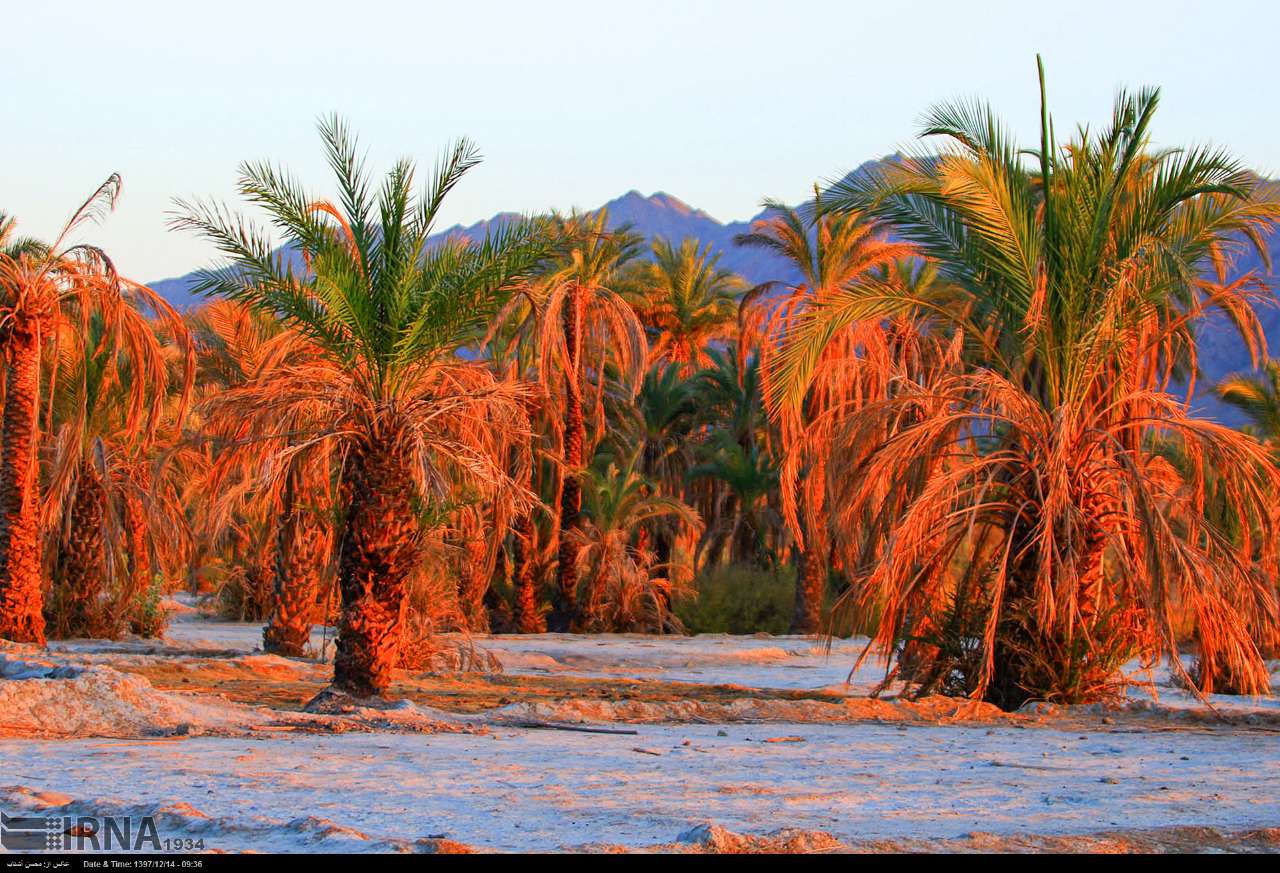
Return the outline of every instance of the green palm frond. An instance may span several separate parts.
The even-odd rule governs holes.
[[[209,238],[229,263],[198,274],[196,292],[226,297],[274,314],[347,369],[365,371],[378,396],[390,396],[411,380],[412,370],[469,342],[492,319],[515,284],[525,279],[556,249],[556,229],[543,220],[513,219],[476,241],[453,238],[438,242],[429,238],[443,199],[480,159],[472,143],[462,139],[444,153],[423,193],[414,195],[414,164],[406,159],[396,163],[375,190],[356,141],[343,120],[331,116],[320,123],[320,132],[340,195],[336,204],[310,196],[290,174],[262,162],[242,165],[240,191],[247,201],[265,211],[284,244],[282,248],[246,218],[217,203],[178,201],[173,225]]]
[[[1280,438],[1280,360],[1268,358],[1258,373],[1238,373],[1229,375],[1218,382],[1213,391],[1219,399],[1244,413],[1249,419],[1258,437],[1265,442],[1275,444]]]

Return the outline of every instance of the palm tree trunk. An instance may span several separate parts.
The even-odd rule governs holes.
[[[524,634],[544,633],[546,629],[545,620],[538,607],[534,565],[533,561],[535,529],[532,516],[527,514],[520,517],[517,523],[513,540],[513,562],[515,566],[513,583],[515,623],[518,632]]]
[[[1017,556],[1009,570],[1002,597],[1001,612],[994,637],[991,677],[983,699],[1007,711],[1015,711],[1027,702],[1055,690],[1043,683],[1043,672],[1035,662],[1035,654],[1048,651],[1046,645],[1052,643],[1035,620],[1035,580],[1038,574],[1039,558],[1038,518],[1023,516],[1008,533],[1011,540],[1010,554]]]
[[[489,507],[477,507],[472,511],[465,511],[460,515],[456,531],[460,544],[461,558],[457,579],[457,595],[459,610],[467,631],[475,633],[487,633],[490,629],[489,614],[485,598],[490,590],[496,562],[497,550],[491,552],[486,534],[486,528],[491,536],[496,536],[496,519],[489,511]]]
[[[464,565],[460,578],[459,600],[469,633],[487,633],[489,629],[489,619],[484,600],[490,585],[493,569],[488,560],[489,552],[483,531],[483,525],[478,525],[476,530],[470,530],[463,547]]]
[[[238,621],[265,621],[271,612],[279,539],[279,519],[275,516],[269,516],[265,527],[241,538],[240,556],[243,563],[242,588],[238,604]]]
[[[152,583],[152,569],[150,545],[147,529],[147,520],[142,501],[136,493],[127,490],[123,502],[123,510],[128,562],[128,590],[124,601],[131,632],[140,634],[155,633],[144,619],[144,608]],[[138,485],[143,487],[147,484],[145,469],[137,473]]]
[[[794,634],[815,634],[821,629],[821,615],[827,580],[827,553],[812,530],[806,532],[805,548],[800,556],[799,574],[797,580],[795,606],[790,632]]]
[[[406,450],[393,435],[374,431],[366,445],[352,453],[344,473],[343,493],[349,501],[345,528],[339,558],[339,584],[342,606],[336,650],[333,688],[362,698],[386,693],[399,653],[407,583],[419,550],[418,526],[412,500],[415,490]]]
[[[37,405],[39,392],[40,342],[35,333],[16,331],[9,336],[0,463],[0,637],[20,642],[45,643],[41,582],[41,545],[37,517],[38,487],[36,476]]]
[[[312,620],[325,566],[330,540],[320,514],[304,500],[299,500],[300,473],[292,470],[287,478],[279,528],[271,614],[263,632],[263,646],[265,652],[294,657],[302,656],[309,641]]]
[[[560,512],[556,603],[548,622],[549,629],[556,632],[566,632],[576,625],[580,617],[577,601],[577,546],[573,534],[581,527],[581,484],[580,471],[583,464],[585,429],[580,390],[577,353],[579,313],[581,306],[581,293],[575,288],[564,310],[563,329],[570,360],[566,361],[563,464],[564,468]]]
[[[654,548],[654,565],[659,568],[670,579],[673,571],[671,565],[673,554],[673,533],[665,528],[660,526],[653,536]],[[671,612],[671,592],[669,588],[664,588],[659,591],[659,601],[661,613],[665,615]]]
[[[58,579],[61,590],[58,600],[61,607],[57,620],[58,635],[66,637],[88,637],[111,632],[103,620],[101,599],[106,569],[104,526],[106,511],[106,493],[100,476],[92,461],[86,458],[81,461],[77,476],[75,496],[69,509],[68,526],[59,559]]]
[[[820,630],[825,595],[830,554],[830,545],[824,525],[825,515],[826,463],[820,457],[806,475],[806,508],[801,514],[805,546],[801,559],[801,573],[797,579],[796,598],[791,630],[795,634],[814,634]]]

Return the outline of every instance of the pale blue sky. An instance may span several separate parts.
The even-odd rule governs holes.
[[[317,115],[336,110],[351,119],[377,168],[406,153],[428,166],[447,141],[464,133],[477,141],[487,159],[451,197],[445,218],[467,223],[501,211],[595,206],[630,189],[667,191],[725,221],[749,217],[764,195],[794,201],[805,197],[815,179],[831,177],[911,140],[922,110],[947,97],[979,95],[993,102],[1029,143],[1035,132],[1034,52],[1044,53],[1057,126],[1105,119],[1118,85],[1160,84],[1165,94],[1155,133],[1165,145],[1208,141],[1225,146],[1263,173],[1280,172],[1280,130],[1271,100],[1279,11],[1267,2],[1077,2],[1073,4],[914,2],[729,1],[428,3],[218,0],[198,7],[172,2],[87,2],[5,3],[3,131],[0,135],[0,208],[18,217],[25,233],[50,236],[78,201],[113,169],[124,176],[124,197],[115,215],[87,235],[108,247],[127,274],[145,281],[182,273],[212,258],[203,242],[165,230],[173,196],[210,195],[231,199],[237,163],[246,158],[280,159],[325,194],[327,178],[314,128]]]

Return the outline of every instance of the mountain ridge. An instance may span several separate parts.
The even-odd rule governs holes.
[[[771,281],[792,282],[797,280],[796,268],[769,250],[737,246],[733,237],[750,230],[752,224],[768,216],[768,208],[745,220],[723,222],[672,194],[660,190],[646,196],[634,188],[590,211],[608,210],[608,227],[612,230],[627,225],[650,241],[660,236],[674,241],[692,237],[720,256],[720,265],[741,275],[752,285]],[[1211,385],[1230,373],[1251,370],[1248,351],[1226,318],[1215,315],[1205,320],[1198,333],[1201,375],[1194,406],[1198,412],[1227,424],[1239,425],[1245,420],[1240,413],[1217,400],[1208,390]],[[153,282],[151,288],[181,311],[202,302],[192,291],[196,278],[195,272]],[[491,226],[519,217],[517,212],[503,212],[469,225],[456,224],[431,236],[433,241],[455,236],[479,240]],[[1280,356],[1280,306],[1263,306],[1258,314],[1268,341],[1268,348]],[[1276,275],[1252,252],[1238,263],[1236,273],[1255,269],[1275,287]],[[1272,264],[1280,262],[1280,234],[1274,234],[1268,241]],[[855,175],[896,156],[888,156],[878,161],[868,161],[848,175]]]

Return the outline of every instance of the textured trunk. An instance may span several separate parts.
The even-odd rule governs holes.
[[[664,528],[659,528],[653,536],[654,550],[654,567],[669,579],[673,577],[673,569],[671,565],[673,554],[672,532]],[[658,591],[660,609],[664,615],[671,612],[671,592],[669,588],[663,588]]]
[[[991,678],[984,696],[985,700],[1007,711],[1015,711],[1029,701],[1052,689],[1042,687],[1035,681],[1039,672],[1032,660],[1032,653],[1043,648],[1046,642],[1041,630],[1035,623],[1034,581],[1036,576],[1039,554],[1035,541],[1036,518],[1026,518],[1010,532],[1013,542],[1010,553],[1023,556],[1013,564],[1007,580],[993,647]]]
[[[110,632],[103,620],[101,597],[104,587],[106,568],[104,529],[106,506],[106,492],[97,469],[89,459],[81,461],[77,477],[75,495],[68,512],[68,527],[60,554],[58,579],[61,590],[57,600],[61,608],[57,617],[57,627],[60,637],[90,637]]]
[[[1040,617],[1035,582],[1038,575],[1041,555],[1032,518],[1026,520],[1015,532],[1012,553],[1024,556],[1015,566],[1006,585],[993,654],[992,676],[985,700],[1012,712],[1031,700],[1056,699],[1066,703],[1088,702],[1090,671],[1096,670],[1086,652],[1092,650],[1105,651],[1114,640],[1114,631],[1099,625],[1100,612],[1108,605],[1105,588],[1105,556],[1108,538],[1104,521],[1115,505],[1101,490],[1090,489],[1079,498],[1085,527],[1072,532],[1080,546],[1077,560],[1076,602],[1077,616],[1069,619],[1064,611],[1046,626]]]
[[[297,472],[290,472],[286,485],[279,528],[271,614],[263,633],[264,651],[287,656],[302,656],[309,641],[311,625],[326,563],[330,540],[322,516],[306,501],[307,493],[297,494],[303,484]]]
[[[748,513],[750,508],[740,499],[729,547],[732,563],[759,565],[763,564],[763,555],[759,547],[757,533],[751,522],[752,515]]]
[[[538,605],[533,559],[535,530],[532,515],[523,515],[517,523],[513,543],[513,560],[514,618],[517,631],[523,634],[545,633],[546,623]]]
[[[795,607],[790,631],[794,634],[813,634],[819,632],[821,625],[821,615],[827,580],[827,568],[826,551],[809,531],[806,537],[806,546],[800,557],[800,565],[796,589]]]
[[[485,605],[485,596],[489,590],[489,582],[493,580],[494,567],[489,550],[489,543],[485,539],[485,522],[488,518],[488,513],[480,512],[473,516],[468,515],[461,534],[466,537],[462,544],[462,572],[458,574],[458,604],[462,609],[462,616],[472,634],[489,634],[489,612]]]
[[[487,633],[489,629],[488,611],[485,606],[485,596],[489,589],[493,569],[488,560],[489,554],[488,545],[485,541],[482,529],[472,530],[463,546],[463,566],[460,581],[459,598],[468,631],[475,633]]]
[[[38,527],[37,506],[38,500],[36,472],[37,404],[39,393],[40,346],[35,334],[15,331],[9,337],[0,461],[0,637],[16,641],[45,644],[41,583],[41,544]]]
[[[240,558],[243,564],[242,588],[238,602],[232,601],[232,609],[227,611],[236,613],[240,621],[265,621],[269,616],[272,606],[279,532],[277,517],[268,517],[266,528],[255,536],[246,536],[241,539]]]
[[[1083,493],[1080,503],[1084,523],[1080,577],[1077,600],[1080,617],[1087,631],[1092,630],[1097,619],[1102,599],[1105,568],[1104,562],[1106,549],[1109,541],[1108,533],[1109,519],[1115,517],[1116,503],[1103,488],[1096,486],[1094,482],[1087,479],[1082,483]]]
[[[577,547],[573,533],[580,528],[581,488],[580,472],[583,462],[585,427],[580,393],[578,357],[578,328],[581,303],[580,293],[575,289],[564,311],[563,330],[570,358],[566,366],[564,438],[564,480],[561,498],[557,577],[556,603],[548,622],[549,629],[556,632],[568,632],[580,619],[577,601]]]
[[[339,583],[342,605],[335,659],[334,688],[360,698],[386,693],[399,652],[407,581],[416,559],[419,543],[416,517],[413,506],[414,486],[405,449],[392,437],[375,432],[367,445],[352,453],[344,473],[344,494],[349,502],[346,523],[339,559]]]
[[[145,635],[152,633],[156,630],[147,619],[145,608],[152,583],[152,564],[145,509],[138,495],[130,491],[126,493],[123,502],[123,509],[128,565],[128,588],[124,600],[130,630],[134,633]],[[144,481],[137,483],[143,485]]]
[[[801,557],[801,565],[797,580],[795,604],[791,628],[793,634],[813,634],[820,631],[830,553],[830,546],[824,526],[824,502],[826,483],[826,465],[820,459],[806,475],[806,499],[809,505],[801,515],[804,538],[804,551]]]
[[[583,589],[584,597],[579,605],[579,618],[574,630],[580,633],[606,632],[614,629],[608,619],[607,589],[609,578],[606,574],[606,568],[620,566],[622,559],[617,550],[606,551],[602,548],[595,566],[589,567],[585,575]]]
[[[673,552],[672,533],[664,528],[659,528],[653,535],[653,540],[655,559],[655,564],[661,567],[667,567],[672,561]]]

